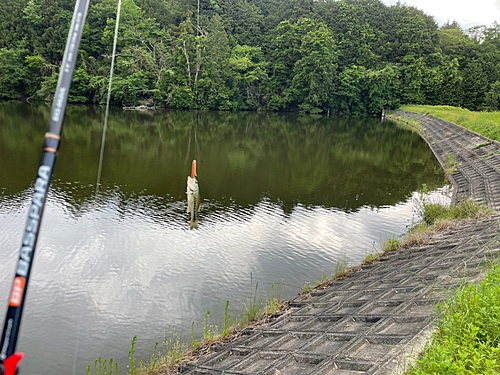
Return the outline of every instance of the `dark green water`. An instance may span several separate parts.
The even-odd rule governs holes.
[[[342,118],[314,118],[295,115],[244,113],[172,112],[137,113],[115,109],[111,112],[103,164],[101,192],[95,192],[104,110],[98,107],[70,107],[67,111],[61,149],[41,231],[19,347],[28,354],[23,368],[29,373],[50,373],[62,369],[81,374],[99,356],[116,359],[124,369],[130,338],[139,335],[138,358],[151,354],[156,341],[164,341],[166,330],[190,335],[191,322],[195,321],[195,335],[202,332],[205,311],[210,310],[212,323],[217,325],[228,299],[233,317],[239,313],[250,292],[250,274],[265,297],[273,283],[279,284],[284,297],[292,295],[307,281],[312,282],[332,273],[338,259],[347,258],[350,263],[359,263],[375,243],[403,232],[413,217],[411,201],[407,198],[424,183],[433,189],[444,185],[443,171],[426,144],[415,132],[391,122]],[[0,257],[0,301],[6,302],[48,121],[50,108],[19,103],[0,103]],[[192,159],[197,159],[199,188],[203,199],[198,231],[190,231],[186,205],[186,182]]]

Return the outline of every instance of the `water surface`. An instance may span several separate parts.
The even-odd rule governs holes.
[[[261,297],[267,296],[273,283],[286,298],[294,294],[307,282],[313,283],[324,275],[330,276],[340,258],[357,265],[382,240],[405,231],[413,217],[411,201],[407,198],[425,182],[431,189],[445,184],[442,170],[427,145],[415,132],[390,122],[344,118],[315,118],[292,115],[246,113],[168,112],[142,113],[113,110],[110,116],[100,192],[95,191],[104,110],[97,107],[73,106],[67,112],[61,149],[45,212],[27,300],[18,350],[27,353],[22,369],[29,374],[85,373],[85,367],[99,357],[116,359],[125,370],[129,343],[134,335],[138,336],[137,358],[146,360],[157,341],[165,341],[165,334],[181,333],[190,341],[191,323],[195,321],[195,336],[201,336],[206,310],[210,310],[210,324],[218,324],[228,299],[233,318],[239,314],[257,281]],[[6,305],[49,116],[49,107],[0,102],[0,268],[0,308]],[[189,217],[186,211],[186,180],[192,160],[196,158],[202,203],[198,230],[189,230]]]

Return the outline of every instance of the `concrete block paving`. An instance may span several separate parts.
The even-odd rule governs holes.
[[[219,346],[215,353],[204,356],[184,367],[181,373],[191,375],[222,374],[283,375],[380,375],[402,373],[406,360],[421,339],[427,337],[437,316],[435,306],[440,301],[450,298],[461,283],[474,281],[481,277],[481,267],[496,259],[500,252],[499,233],[499,215],[480,220],[465,222],[443,234],[438,234],[425,244],[384,255],[379,261],[363,266],[359,272],[353,272],[343,279],[299,297],[292,302],[288,311],[273,322],[245,331],[242,336],[229,344]],[[500,153],[500,144],[496,142],[473,150],[476,146],[493,141],[456,125],[431,116],[399,111],[393,115],[421,122],[421,133],[445,169],[448,154],[453,154],[458,163],[450,178],[454,186],[454,200],[458,202],[467,197],[472,197],[490,205],[497,211],[500,207]]]

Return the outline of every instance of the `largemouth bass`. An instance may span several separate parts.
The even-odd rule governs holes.
[[[196,160],[193,160],[192,165],[192,171],[191,176],[187,176],[187,202],[188,200],[187,213],[191,213],[191,219],[190,228],[193,229],[193,228],[198,229],[198,213],[200,210],[201,202],[200,198],[198,182],[196,178]]]

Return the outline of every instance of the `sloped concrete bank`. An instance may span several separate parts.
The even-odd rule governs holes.
[[[456,167],[450,177],[455,189],[454,198],[457,202],[468,197],[473,197],[480,202],[488,204],[497,211],[500,209],[500,143],[473,132],[453,123],[432,116],[403,111],[398,111],[387,117],[393,119],[417,120],[420,124],[419,132],[426,141],[446,171],[448,159],[457,161]]]
[[[316,290],[293,301],[289,310],[275,321],[249,330],[230,344],[218,346],[215,352],[186,365],[181,372],[189,375],[208,374],[302,375],[317,374],[352,375],[356,374],[383,375],[402,372],[410,357],[416,357],[432,330],[435,306],[440,300],[449,298],[462,281],[472,282],[481,278],[481,266],[496,258],[500,253],[498,215],[482,220],[463,222],[445,232],[434,236],[424,244],[384,255],[377,262],[367,265],[320,290]],[[486,146],[476,147],[492,141],[454,124],[429,116],[399,111],[391,116],[420,121],[419,130],[445,168],[450,153],[457,162],[451,177],[455,189],[454,200],[460,200],[471,196],[498,209],[500,205],[500,156],[493,153],[500,150],[500,144],[494,142]]]

